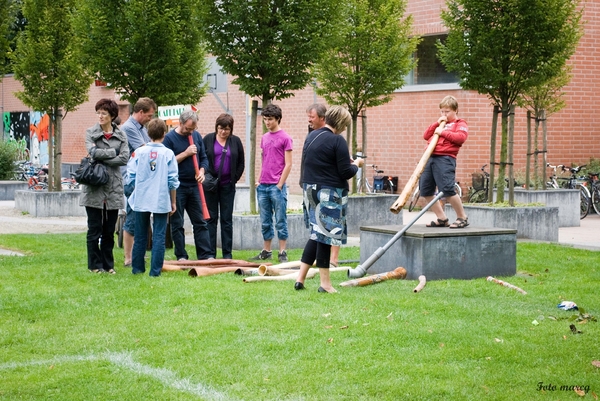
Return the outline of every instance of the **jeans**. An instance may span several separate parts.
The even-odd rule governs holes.
[[[87,249],[88,269],[91,270],[99,269],[107,271],[114,268],[114,255],[113,257],[115,227],[118,215],[118,209],[110,210],[86,207],[87,221],[88,228],[87,237]]]
[[[257,188],[257,197],[260,210],[261,226],[262,235],[264,241],[272,240],[274,236],[273,221],[273,214],[275,217],[275,225],[277,232],[278,240],[287,240],[288,236],[286,209],[287,211],[287,186],[284,184],[281,190],[274,184],[260,184]]]
[[[216,258],[217,240],[217,226],[220,222],[221,237],[222,255],[223,259],[232,259],[233,229],[233,212],[236,189],[234,183],[229,183],[218,187],[217,192],[205,192],[205,196],[208,209],[210,214],[210,218],[207,223],[210,236],[211,252],[211,257]]]
[[[136,219],[135,217],[135,213],[129,204],[127,200],[126,201],[126,215],[125,222],[123,228],[124,231],[126,231],[133,236],[134,236],[135,230],[135,223]]]
[[[180,186],[176,192],[177,211],[171,217],[171,229],[175,255],[177,259],[185,258],[189,259],[188,254],[185,249],[184,212],[187,212],[192,224],[197,260],[203,260],[208,259],[211,255],[210,237],[207,224],[202,215],[202,206],[200,200],[199,191],[197,186],[188,187],[186,186]]]
[[[146,245],[148,241],[148,228],[150,224],[151,212],[135,212],[135,232],[138,233],[135,238],[132,254],[132,274],[145,273],[145,261]],[[152,243],[150,276],[159,276],[164,262],[165,244],[168,213],[153,213]]]

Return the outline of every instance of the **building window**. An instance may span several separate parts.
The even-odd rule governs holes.
[[[406,76],[405,81],[407,86],[420,85],[426,85],[445,84],[458,83],[459,80],[457,74],[453,72],[448,72],[437,56],[437,49],[436,44],[438,40],[444,41],[448,35],[442,35],[424,36],[418,46],[415,55],[417,59],[417,66]]]

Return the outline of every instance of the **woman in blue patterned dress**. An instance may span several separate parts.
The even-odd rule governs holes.
[[[333,293],[337,292],[332,286],[329,273],[331,246],[345,244],[347,239],[346,210],[348,198],[348,180],[354,176],[363,163],[363,159],[352,160],[349,155],[347,143],[340,133],[344,131],[351,121],[351,117],[348,111],[340,106],[333,106],[327,112],[325,118],[325,127],[311,132],[304,142],[302,158],[303,170],[303,188],[305,211],[308,215],[310,237],[302,253],[300,272],[295,286],[296,290],[304,289],[304,281],[309,268],[315,263],[319,269],[320,281],[319,292]]]

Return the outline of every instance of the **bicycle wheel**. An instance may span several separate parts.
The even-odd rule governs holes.
[[[600,214],[600,185],[594,185],[592,189],[591,199],[592,205],[593,208],[596,213],[596,214]]]
[[[409,212],[412,212],[416,205],[420,197],[420,191],[418,187],[417,187],[415,191],[411,197],[408,207]]]
[[[591,206],[591,197],[589,191],[585,186],[577,184],[576,188],[580,190],[580,219],[581,219],[585,218],[588,214]]]
[[[486,203],[487,201],[487,195],[486,191],[482,189],[475,192],[469,197],[469,203]]]

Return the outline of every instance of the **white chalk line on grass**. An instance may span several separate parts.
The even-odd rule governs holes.
[[[193,383],[188,379],[182,379],[177,377],[174,372],[163,368],[156,368],[135,362],[130,353],[120,353],[108,352],[106,353],[85,355],[63,356],[45,360],[36,360],[25,362],[13,362],[0,364],[0,371],[14,369],[31,366],[46,365],[50,365],[73,362],[83,362],[101,360],[106,360],[116,365],[134,372],[138,374],[149,376],[156,379],[166,385],[182,391],[212,400],[233,401],[227,395],[200,383]]]

